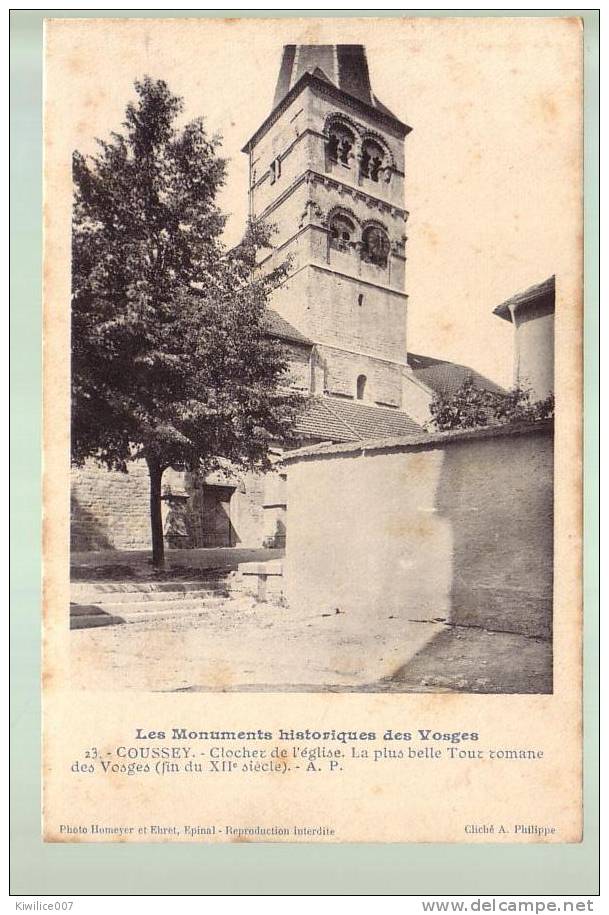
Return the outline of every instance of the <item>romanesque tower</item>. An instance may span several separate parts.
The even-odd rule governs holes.
[[[271,222],[277,230],[263,268],[290,257],[290,277],[275,294],[272,308],[313,343],[308,383],[311,392],[399,410],[405,408],[404,388],[410,386],[406,342],[407,298],[405,288],[406,211],[404,207],[404,140],[411,129],[394,116],[372,93],[365,49],[360,45],[286,45],[284,49],[272,110],[243,150],[249,157],[250,217]]]

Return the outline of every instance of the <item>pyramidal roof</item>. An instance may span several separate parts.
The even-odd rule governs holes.
[[[375,105],[372,93],[365,47],[361,45],[285,45],[273,103],[273,107],[277,106],[291,89],[305,73],[310,73],[325,79],[349,94],[370,105]]]
[[[279,113],[287,103],[288,96],[303,79],[323,81],[336,92],[343,93],[376,112],[378,117],[384,122],[391,121],[405,136],[412,129],[404,124],[384,105],[377,98],[372,91],[365,45],[330,44],[322,45],[300,45],[292,44],[283,46],[282,58],[271,113],[242,150],[248,153],[253,142],[259,138],[276,119]]]
[[[340,44],[336,45],[284,45],[281,65],[273,102],[273,108],[277,107],[302,76],[307,73],[322,79],[362,102],[397,120],[392,112],[378,100],[372,91],[365,45],[356,45]]]

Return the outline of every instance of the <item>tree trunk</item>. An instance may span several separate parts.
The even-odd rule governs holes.
[[[153,458],[147,458],[150,481],[150,513],[152,544],[152,558],[153,568],[161,570],[165,568],[165,558],[161,506],[161,485],[163,469]]]

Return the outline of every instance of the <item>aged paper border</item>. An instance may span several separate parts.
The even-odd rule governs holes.
[[[440,818],[432,771],[417,772],[417,803],[413,794],[414,813],[409,817],[408,777],[398,769],[382,780],[374,799],[360,770],[333,787],[319,777],[309,801],[305,785],[279,789],[279,783],[239,784],[239,803],[228,783],[223,780],[206,800],[204,817],[235,824],[241,815],[252,818],[259,803],[272,824],[292,815],[298,823],[316,796],[342,841],[463,841],[466,817],[503,819],[513,803],[521,818],[533,815],[528,793],[535,785],[535,820],[558,825],[557,841],[580,841],[581,829],[577,798],[580,779],[580,593],[581,521],[579,464],[581,392],[581,253],[571,248],[565,253],[559,280],[556,332],[557,433],[555,508],[555,683],[552,697],[448,697],[354,696],[217,695],[205,702],[211,716],[225,727],[281,724],[287,718],[297,725],[309,716],[340,715],[354,728],[387,727],[389,719],[408,714],[430,719],[441,729],[455,728],[454,714],[501,745],[541,745],[548,759],[526,785],[516,768],[503,769],[501,791],[493,783],[494,773],[503,767],[469,767],[459,776],[450,762],[447,786],[456,780],[449,807]],[[68,754],[83,752],[78,746],[127,740],[135,725],[153,716],[153,725],[169,731],[177,716],[195,724],[202,705],[194,696],[143,695],[132,692],[122,698],[96,691],[95,680],[87,694],[66,690],[69,659],[64,609],[69,603],[68,561],[69,473],[69,314],[65,304],[69,299],[70,150],[61,139],[63,126],[70,124],[71,98],[76,105],[78,75],[87,62],[69,51],[88,44],[84,22],[74,20],[69,32],[53,19],[48,25],[45,125],[43,400],[45,469],[43,479],[44,637],[44,840],[67,841],[59,826],[67,815],[112,819],[113,815],[138,826],[152,802],[159,824],[174,810],[179,819],[187,815],[189,788],[181,778],[160,792],[149,783],[123,792],[119,810],[114,810],[117,788],[105,780],[93,790],[81,779],[70,778]],[[151,22],[151,36],[187,48],[198,20],[156,19]],[[107,36],[127,51],[130,33],[138,40],[145,31],[134,19],[113,26],[114,21],[95,20],[95,32],[101,45]],[[553,219],[564,217],[565,229],[575,239],[579,230],[579,179],[571,186],[565,171],[561,178],[571,190],[563,212],[553,212]],[[580,117],[576,107],[569,119],[569,148],[574,170],[578,164]],[[578,19],[559,18],[552,21],[574,50],[580,37]],[[242,41],[255,41],[259,30],[247,26],[248,20],[232,20]],[[310,23],[317,40],[326,40],[333,28],[320,19]],[[209,40],[224,40],[231,21],[221,20]],[[519,41],[513,18],[504,20],[509,36]],[[358,34],[373,19],[351,20]],[[301,34],[310,20],[293,20]],[[480,35],[494,30],[482,19]],[[436,35],[438,20],[424,19]],[[280,20],[263,20],[267,30]],[[400,31],[409,31],[406,17]],[[207,33],[197,26],[199,40]],[[464,20],[450,19],[456,28]],[[353,816],[344,809],[353,803]]]
[[[501,858],[502,866],[502,871],[509,859],[520,857],[530,865],[531,878],[536,871],[539,877],[541,860],[551,854],[553,855],[561,851],[567,851],[568,847],[563,846],[547,847],[528,847],[504,846],[500,849],[493,849],[488,847],[476,849],[475,854],[476,859],[480,862],[490,854],[494,852]],[[35,11],[33,12],[20,14],[23,18],[28,20],[22,27],[24,29],[20,36],[22,41],[29,28],[30,35],[26,38],[22,46],[28,49],[30,56],[30,60],[36,61],[35,49],[36,39],[40,33],[36,34],[36,27],[40,27],[42,17],[44,16],[44,12]],[[23,653],[24,659],[29,656],[29,661],[36,660],[33,656],[31,650],[31,643],[34,642],[33,633],[37,632],[36,622],[31,626],[32,621],[29,617],[21,616],[19,622],[17,633],[19,638],[18,645],[18,650]],[[460,870],[463,876],[463,859],[459,865],[456,863],[459,857],[466,859],[472,856],[474,850],[463,847],[454,846],[450,848],[443,845],[442,852],[443,860],[446,864],[448,858],[453,857],[455,861],[455,871]],[[30,386],[29,391],[31,395],[29,404],[26,404],[26,411],[25,416],[30,420],[34,420],[31,424],[31,428],[37,428],[37,405],[36,391],[32,389],[31,381],[36,379],[35,373],[30,379]],[[346,853],[354,855],[354,866],[357,866],[356,861],[358,856],[358,852],[364,850],[363,846],[347,848],[333,847],[332,849],[326,845],[323,850],[323,855],[326,859],[331,855]],[[321,851],[312,847],[293,849],[282,848],[280,853],[293,852],[297,855],[295,856],[304,858],[308,857],[312,861],[316,859]],[[30,342],[33,338],[31,318],[32,314],[36,310],[32,308],[32,299],[37,303],[38,297],[30,293],[29,309],[25,308],[23,314],[24,318],[27,313],[27,327],[22,329],[30,335]],[[381,858],[391,853],[393,849],[399,847],[366,846],[366,860],[370,861],[370,854],[380,854]],[[31,266],[34,261],[31,249],[28,251],[19,249],[18,253],[23,258],[19,261],[21,270],[27,269],[31,270]],[[107,853],[112,851],[98,846],[87,851],[94,853],[94,858],[100,867],[100,873],[104,867],[98,863],[106,856],[110,858]],[[134,861],[132,854],[136,853],[145,855],[148,853],[159,853],[161,849],[152,849],[140,846],[132,846],[129,850],[129,856]],[[408,856],[411,863],[413,859],[413,853],[421,851],[428,853],[432,850],[434,846],[419,846],[407,845]],[[65,18],[84,18],[103,17],[103,11],[87,11],[85,16],[79,11],[71,14]],[[417,866],[413,866],[412,874],[410,875],[409,888],[411,892],[416,888],[413,884],[414,874],[424,875],[426,872],[425,866],[421,867],[422,862]],[[147,17],[162,18],[166,15],[168,17],[178,18],[178,14],[171,11],[155,11],[148,14],[143,15]],[[214,847],[213,852],[211,848],[205,849],[206,854],[209,852],[217,861],[222,852],[231,852],[230,848]],[[47,847],[43,849],[43,856],[48,859],[52,857],[56,859],[54,863],[58,864],[57,855],[61,848],[51,849]],[[30,477],[20,474],[19,481],[36,478],[36,468],[31,466],[32,462],[30,459],[30,465],[25,469],[30,473]],[[180,849],[181,857],[188,856],[190,851],[196,851],[198,858],[201,854],[201,846],[191,849],[187,846]],[[174,855],[177,850],[165,846],[162,850],[163,858],[169,860]],[[481,863],[476,866],[477,872],[477,878],[475,882],[476,892],[482,892],[480,867]],[[40,138],[32,134],[29,139],[31,149],[33,144],[36,149],[40,149]],[[588,21],[595,28],[597,20],[595,15],[588,14],[584,17],[588,28]],[[557,15],[564,16],[570,14],[570,11],[559,10],[554,13],[550,11],[544,12],[544,16]],[[500,891],[496,875],[494,880],[489,882],[489,886],[495,892]],[[35,565],[36,557],[32,548],[32,541],[30,541],[29,548],[30,562],[33,558]],[[501,15],[522,15],[522,11],[502,11]],[[31,592],[34,590],[31,585],[31,581],[36,581],[36,575],[32,576],[30,570],[30,596],[36,598],[36,595]],[[72,853],[78,853],[78,857],[83,858],[82,852],[86,850],[81,847],[78,849],[72,849]],[[45,873],[45,868],[41,868],[38,872],[45,879],[50,878],[50,873]],[[419,889],[429,889],[429,884],[423,886],[422,882],[416,880]],[[32,366],[35,372],[36,364],[38,353],[33,351],[34,361]],[[453,882],[448,891],[453,892],[458,891],[457,885]],[[29,733],[30,738],[29,742],[30,746],[35,745],[35,736],[32,740],[31,727]],[[513,890],[514,886],[513,879],[513,870],[508,888]],[[35,600],[36,606],[31,606],[31,609],[36,615],[38,610],[37,600]],[[590,201],[590,193],[594,194],[594,187],[587,189],[588,199]],[[421,15],[438,15],[433,11],[426,11]],[[483,865],[485,874],[489,875],[488,863]],[[70,874],[72,879],[76,879],[76,867]],[[30,814],[30,822],[33,811],[31,804],[27,804]],[[103,880],[104,886],[108,888],[107,873]],[[551,891],[556,893],[558,890],[554,881]],[[449,15],[464,15],[457,11],[451,11]],[[53,17],[58,17],[57,11],[49,11]],[[28,446],[31,450],[33,440],[31,437],[28,442]],[[23,575],[23,568],[21,563],[18,567],[20,574]],[[272,854],[279,855],[279,849],[274,848]],[[427,873],[431,875],[434,866],[431,862],[430,869]],[[445,866],[445,878],[449,876],[448,872],[449,868]],[[92,857],[90,853],[86,857],[91,864],[92,862]],[[587,172],[587,180],[590,181],[590,170],[588,167]],[[17,97],[14,103],[16,107],[21,102]],[[36,183],[34,180],[33,184],[34,196],[36,192]],[[590,127],[590,114],[588,111],[588,130]],[[20,669],[23,672],[28,665],[21,665]],[[555,864],[552,869],[559,869],[561,865]],[[83,871],[80,870],[78,882],[83,875]],[[117,18],[115,11],[110,14],[113,18]],[[589,264],[590,254],[590,250],[588,248],[587,255]],[[250,848],[247,853],[254,853],[255,849]],[[70,887],[69,892],[75,892],[76,888]],[[588,623],[587,635],[589,638],[590,634],[589,625]],[[520,886],[519,891],[526,891],[526,888]],[[482,12],[474,14],[476,15],[489,15]],[[189,12],[184,12],[184,16],[193,15]],[[222,11],[220,16],[225,16],[227,11]],[[395,859],[396,864],[400,859],[399,854]],[[437,888],[437,873],[434,874],[436,880],[435,884]],[[76,857],[72,854],[72,861],[76,861]],[[587,61],[587,66],[590,66],[589,55]],[[33,512],[34,518],[36,515],[36,509],[34,508]],[[30,202],[36,204],[37,200],[30,200]],[[259,852],[265,850],[262,848],[258,847]],[[349,880],[351,888],[353,885],[352,880]],[[588,409],[590,409],[590,402],[588,398]],[[587,292],[590,297],[590,291],[588,286]],[[587,682],[589,679],[589,672],[587,672]],[[589,326],[586,334],[590,334]],[[590,844],[585,840],[584,845]],[[363,15],[358,10],[358,15]],[[36,727],[37,722],[34,722],[34,727]],[[272,15],[278,15],[274,11]],[[16,118],[16,112],[12,115]],[[594,257],[592,254],[592,260],[594,263]],[[30,354],[33,349],[30,346]],[[589,530],[587,525],[587,532],[589,535]],[[28,623],[22,622],[28,619]],[[404,864],[402,860],[401,864],[402,868]],[[583,892],[580,886],[579,892]],[[340,16],[346,15],[341,12]],[[475,885],[470,882],[469,886]],[[590,49],[588,49],[588,56],[590,53]],[[589,297],[588,305],[591,303]],[[34,734],[38,733],[36,728]],[[35,757],[33,762],[37,763]],[[462,852],[466,853],[463,855],[459,854]],[[597,316],[593,315],[592,320]],[[67,875],[64,870],[64,877]],[[453,880],[456,879],[453,873]],[[117,884],[116,889],[120,890]],[[35,206],[33,212],[36,213]],[[32,872],[30,867],[28,872]],[[23,302],[25,305],[25,296]],[[535,864],[532,863],[537,859]],[[590,754],[588,750],[588,758]],[[34,782],[30,781],[30,785]],[[583,850],[583,846],[579,847]],[[34,470],[33,474],[30,472]],[[34,772],[36,768],[34,765]],[[207,889],[208,892],[212,891]]]

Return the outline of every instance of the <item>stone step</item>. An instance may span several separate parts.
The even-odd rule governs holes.
[[[154,596],[150,599],[165,599],[166,594],[172,595],[167,599],[173,599],[175,596],[195,592],[217,592],[227,589],[228,578],[219,576],[209,579],[202,579],[190,581],[176,581],[148,582],[126,581],[71,582],[71,592],[73,599],[82,602],[104,599],[104,595],[111,595],[111,600],[120,601],[123,594],[134,599],[148,599],[149,594]]]
[[[118,602],[102,601],[90,601],[86,603],[76,602],[71,604],[71,608],[80,609],[80,615],[90,614],[94,615],[103,613],[120,616],[127,614],[137,614],[152,613],[156,611],[171,612],[177,615],[190,610],[206,609],[219,606],[227,599],[222,595],[212,595],[208,594],[204,597],[182,598],[178,600],[141,601],[141,600]]]
[[[217,610],[226,600],[225,596],[207,594],[204,598],[167,601],[141,601],[116,603],[96,602],[70,604],[70,616],[71,628],[83,628],[126,623],[168,619],[188,619],[206,615]]]
[[[94,604],[105,605],[109,603],[114,604],[125,604],[159,602],[176,602],[180,603],[186,600],[204,599],[229,594],[225,584],[218,584],[217,586],[185,591],[113,591],[103,592],[79,590],[75,592],[73,588],[71,595],[74,602],[81,604]]]
[[[208,605],[200,608],[183,611],[168,608],[164,610],[129,612],[121,612],[120,616],[106,613],[97,614],[93,613],[77,613],[71,612],[70,619],[70,629],[78,629],[95,628],[105,626],[142,623],[175,619],[183,620],[199,618],[208,614],[213,608]]]

